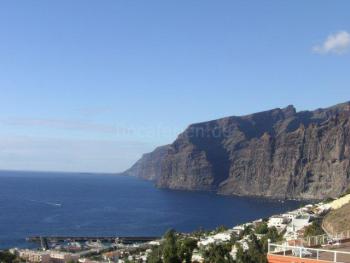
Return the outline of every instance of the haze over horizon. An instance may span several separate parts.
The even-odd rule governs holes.
[[[348,13],[350,1],[323,1],[292,2],[272,1],[266,3],[247,1],[224,1],[220,2],[208,1],[106,1],[21,1],[3,1],[0,11],[0,31],[2,38],[0,42],[1,97],[0,126],[0,170],[76,171],[81,172],[118,172],[130,167],[143,153],[151,151],[154,147],[172,142],[178,134],[190,124],[233,115],[243,115],[293,104],[298,111],[330,106],[350,100],[349,92],[350,74],[350,24]]]

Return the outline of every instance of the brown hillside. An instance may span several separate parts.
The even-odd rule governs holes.
[[[346,230],[350,230],[350,203],[341,208],[331,211],[325,218],[323,222],[323,226],[327,231],[328,232],[333,234],[342,232]]]

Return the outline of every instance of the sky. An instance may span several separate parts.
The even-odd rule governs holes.
[[[141,155],[160,145],[171,143],[188,124],[234,115],[242,115],[292,104],[299,110],[310,110],[350,100],[350,1],[333,1],[299,0],[293,1],[171,0],[73,0],[5,0],[0,2],[0,169],[21,170],[99,172],[120,172],[132,165]]]

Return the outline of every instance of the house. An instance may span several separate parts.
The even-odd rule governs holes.
[[[212,236],[209,236],[199,241],[198,244],[199,247],[204,246],[206,246],[210,244],[226,242],[231,240],[231,236],[233,232],[234,231],[230,230],[229,231],[218,233]]]
[[[47,252],[39,251],[35,251],[26,249],[24,250],[19,250],[18,252],[18,256],[22,259],[26,260],[26,262],[36,262],[49,263],[51,259],[50,254]]]
[[[270,218],[269,218],[268,222],[268,226],[269,228],[274,227],[278,228],[277,229],[281,228],[285,228],[286,224],[288,223],[288,219],[282,216],[274,216]]]
[[[81,263],[99,263],[96,261],[85,258],[81,258],[83,259],[79,259],[78,262]]]
[[[198,242],[198,246],[200,247],[210,245],[208,244],[212,244],[215,243],[215,239],[212,237],[206,237],[206,238]]]
[[[50,255],[51,261],[51,262],[56,263],[66,263],[70,261],[78,261],[80,257],[78,254],[69,253],[56,251],[51,251]]]
[[[213,236],[214,240],[218,242],[223,242],[230,241],[231,239],[231,235],[232,235],[230,231],[225,232],[219,233]]]
[[[301,230],[310,224],[311,220],[311,219],[310,215],[306,214],[301,214],[294,218],[288,226],[287,229],[288,232],[297,232]]]
[[[198,250],[194,250],[192,256],[191,261],[193,262],[197,262],[201,263],[204,262],[204,258],[203,257],[199,252]]]
[[[251,223],[247,223],[245,224],[239,225],[234,227],[231,229],[231,233],[235,233],[236,235],[240,235],[244,230],[246,227],[254,225]]]
[[[287,219],[289,222],[295,218],[298,214],[296,213],[291,212],[283,214],[281,216]]]
[[[116,262],[119,260],[120,256],[120,252],[118,251],[110,251],[112,252],[107,252],[102,255],[104,256],[102,256],[104,260]]]

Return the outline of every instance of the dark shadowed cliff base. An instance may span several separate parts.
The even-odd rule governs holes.
[[[333,107],[311,111],[296,112],[294,106],[289,106],[283,109],[276,109],[240,117],[235,116],[191,125],[170,145],[159,147],[151,153],[146,154],[133,166],[124,173],[155,181],[156,185],[163,188],[190,190],[211,190],[226,195],[259,196],[276,198],[319,199],[327,197],[336,197],[347,189],[350,183],[350,101]]]

